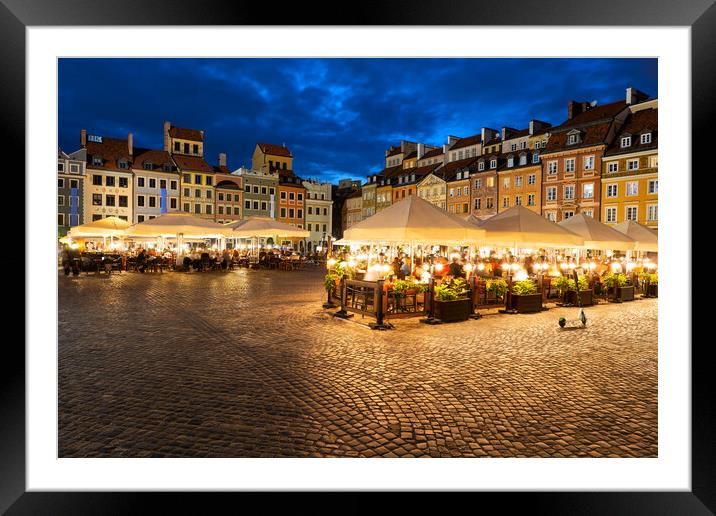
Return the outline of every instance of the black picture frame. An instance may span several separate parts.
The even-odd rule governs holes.
[[[303,23],[313,25],[426,25],[673,26],[691,26],[692,74],[692,154],[694,171],[699,163],[706,163],[706,154],[712,146],[707,140],[712,133],[716,84],[716,7],[711,0],[683,2],[667,0],[596,1],[560,0],[536,3],[525,0],[503,0],[497,3],[455,0],[448,5],[434,0],[425,2],[385,1],[351,7],[349,16],[335,3],[324,2],[283,4],[266,16],[267,5],[259,2],[217,1],[189,2],[185,0],[126,1],[46,0],[3,0],[0,4],[0,58],[2,63],[3,85],[0,103],[6,132],[5,146],[12,151],[14,168],[24,170],[25,142],[25,28],[29,26],[72,25],[290,25]],[[500,510],[509,512],[525,503],[530,513],[615,514],[711,514],[716,511],[716,461],[712,403],[710,399],[714,386],[711,362],[707,357],[708,341],[692,348],[692,488],[691,492],[517,493],[486,493],[479,495],[500,504]],[[25,492],[25,353],[19,339],[6,339],[0,364],[0,512],[11,514],[91,514],[109,512],[143,512],[149,500],[159,498],[165,512],[169,512],[167,496],[159,494],[107,493]],[[373,495],[354,494],[341,503],[341,513],[365,512],[374,508]],[[179,494],[171,499],[189,511],[185,494]],[[208,512],[208,500],[203,495],[202,512]],[[23,310],[25,303],[15,302],[15,310]],[[15,292],[24,292],[20,277]],[[333,505],[328,497],[317,503]],[[306,504],[315,507],[314,502],[304,498]],[[11,266],[4,257],[2,265]],[[413,498],[422,505],[421,496]]]

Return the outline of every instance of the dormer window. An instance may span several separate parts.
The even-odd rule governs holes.
[[[490,162],[490,168],[495,169],[497,166],[497,161],[496,159],[492,159]]]
[[[641,135],[641,144],[647,144],[651,143],[651,133],[645,133]]]
[[[519,160],[519,164],[521,165],[525,165],[527,161],[527,159],[526,154],[521,154]]]
[[[507,164],[508,167],[513,167],[514,165],[514,159],[511,155],[508,159]]]
[[[123,160],[119,160],[118,163],[118,167],[121,169],[126,169],[128,168],[128,164],[127,161]]]
[[[143,168],[146,170],[152,170],[153,166],[151,162],[145,161],[143,164]]]
[[[537,153],[533,153],[532,158],[532,163],[539,163],[539,154]]]
[[[162,170],[166,172],[170,172],[171,170],[171,165],[167,163],[166,163],[162,165]]]
[[[570,134],[572,135],[568,135],[568,138],[567,143],[569,144],[573,144],[577,142],[577,138],[576,134]]]
[[[456,178],[458,179],[462,179],[462,172],[457,172]]]
[[[484,161],[480,161],[478,165],[478,169],[479,171],[483,171],[485,169],[485,165]]]
[[[98,166],[102,166],[103,162],[102,158],[99,156],[93,156],[93,162],[92,160],[93,165]]]
[[[623,148],[631,146],[631,136],[625,136],[621,138],[621,147]]]
[[[463,178],[465,179],[469,178],[470,173],[467,169],[463,174]]]

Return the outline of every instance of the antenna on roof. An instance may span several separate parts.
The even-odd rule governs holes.
[[[590,106],[593,107],[595,107],[597,104],[597,100],[594,100],[590,102]]]

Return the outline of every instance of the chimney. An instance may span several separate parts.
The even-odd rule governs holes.
[[[507,134],[507,130],[509,130],[505,127],[502,127],[501,130],[501,135],[503,142],[506,138]]]
[[[460,137],[449,135],[448,138],[448,145],[451,146],[455,143],[460,139]]]
[[[626,105],[632,105],[640,103],[648,99],[648,95],[632,87],[628,87],[626,90]]]
[[[224,152],[220,153],[219,152],[218,163],[220,167],[226,167],[227,165],[227,157],[226,153],[222,153]]]
[[[568,103],[568,119],[572,119],[578,115],[585,112],[595,106],[596,106],[596,102],[592,104],[585,102],[578,102],[571,99]]]
[[[164,134],[164,150],[167,152],[171,152],[172,150],[170,146],[169,130],[170,130],[171,125],[169,121],[165,121],[163,130]]]
[[[80,142],[81,148],[85,148],[87,143],[87,133],[86,129],[81,129],[80,134]]]
[[[128,144],[128,153],[130,157],[130,159],[133,155],[133,133],[129,132],[127,140]]]
[[[449,148],[449,144],[443,144],[442,148],[443,152],[443,154],[447,155]]]
[[[417,146],[417,159],[420,160],[425,153],[425,144],[423,143],[418,143]]]

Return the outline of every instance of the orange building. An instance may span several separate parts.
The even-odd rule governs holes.
[[[302,183],[302,179],[294,174],[292,170],[279,170],[278,201],[277,220],[297,227],[303,229],[305,225],[305,198],[306,190]],[[285,243],[290,242],[294,248],[300,251],[305,251],[305,240],[301,238],[286,238],[279,243]]]

